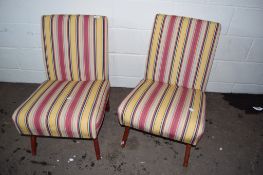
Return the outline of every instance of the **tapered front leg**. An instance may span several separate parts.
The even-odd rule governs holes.
[[[186,144],[185,154],[183,166],[186,167],[188,166],[189,159],[190,155],[191,145],[190,144]]]
[[[125,129],[122,140],[121,145],[122,148],[124,148],[126,144],[127,139],[129,134],[129,129],[131,129],[127,126],[126,125]]]
[[[36,154],[36,149],[37,145],[36,140],[36,136],[31,136],[31,147],[32,155],[35,156]]]
[[[101,159],[100,150],[98,139],[98,138],[94,139],[93,138],[94,146],[94,147],[96,155],[97,160],[100,160]]]

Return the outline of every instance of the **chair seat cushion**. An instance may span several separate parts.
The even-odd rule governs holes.
[[[48,136],[61,137],[91,138],[96,138],[104,117],[104,111],[106,103],[108,99],[110,85],[108,81],[54,81],[48,80],[41,85],[14,113],[12,118],[17,128],[21,134],[26,135]]]
[[[205,94],[201,91],[177,86],[159,82],[155,82],[151,80],[142,80],[139,84],[125,99],[118,108],[118,116],[121,124],[127,126],[141,130],[150,133],[193,145],[195,145],[203,134],[205,122],[205,111],[206,103]]]

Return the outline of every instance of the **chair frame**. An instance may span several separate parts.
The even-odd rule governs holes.
[[[74,16],[75,16],[77,21],[78,20],[79,20],[78,16],[94,16],[91,18],[97,19],[98,17],[102,19],[102,21],[106,21],[104,26],[104,22],[102,22],[102,26],[98,28],[103,27],[101,30],[102,34],[101,32],[103,42],[100,43],[104,46],[101,50],[103,52],[101,57],[105,60],[105,64],[103,60],[102,71],[102,79],[97,79],[96,75],[95,76],[95,80],[105,80],[109,81],[108,68],[105,67],[106,66],[108,67],[108,63],[106,59],[108,60],[108,27],[107,18],[106,16],[86,15],[80,15],[60,14],[56,14],[52,15],[46,15],[42,16],[42,45],[44,56],[44,63],[46,67],[46,71],[48,79],[49,80],[59,81],[64,80],[71,81],[75,81],[75,80],[79,82],[94,80],[94,79],[90,77],[88,78],[84,78],[82,79],[80,75],[80,70],[78,70],[78,78],[74,79],[73,75],[71,73],[71,79],[67,79],[65,75],[58,78],[57,73],[53,73],[55,74],[52,80],[49,70],[47,51],[46,36],[45,30],[47,30],[51,33],[49,38],[52,42],[51,52],[56,52],[53,47],[54,43],[52,30],[53,30],[52,24],[45,26],[45,17],[51,23],[53,23],[53,19],[51,19],[55,16],[59,17],[60,15],[62,18],[62,24],[59,25],[63,25],[64,16],[67,16],[68,23],[70,22],[71,18],[69,17]],[[103,94],[107,98],[103,98],[103,106],[99,106],[103,118],[98,122],[101,122],[99,128],[95,128],[96,136],[95,134],[91,136],[89,137],[91,138],[79,138],[77,137],[73,139],[77,139],[88,140],[93,140],[94,148],[97,160],[101,159],[100,148],[98,138],[99,132],[103,123],[105,115],[105,113],[110,111],[110,104],[109,100],[110,94],[110,87],[109,85],[108,94]],[[40,134],[35,134],[29,133],[23,134],[22,132],[22,135],[30,137],[31,151],[33,157],[37,154],[37,138],[40,137],[50,137],[52,138],[54,136],[44,136]],[[68,38],[67,42],[70,42],[69,41],[70,30],[68,28]],[[50,59],[54,62],[55,57],[51,54],[52,55]],[[97,36],[96,30],[94,30],[92,34]],[[59,40],[64,40],[59,37],[59,36],[54,36],[60,38],[57,42],[61,42]],[[71,138],[71,140],[73,136],[68,137],[66,136],[63,138]],[[96,74],[96,69],[94,67],[95,71],[94,74]],[[94,49],[94,53],[98,51]],[[60,57],[64,59],[64,55]],[[56,69],[57,69],[55,64],[54,69]],[[59,24],[58,26],[55,26],[55,28],[58,28]],[[61,21],[57,19],[57,21],[55,22]],[[83,37],[87,37],[84,34]],[[60,69],[65,69],[65,67],[64,67]],[[57,32],[61,30],[57,29],[55,30],[59,30]],[[72,63],[69,60],[70,64]],[[106,27],[105,29],[104,31],[104,27]],[[68,48],[70,51],[70,46],[69,48]],[[98,65],[94,65],[95,67]],[[76,31],[73,32],[77,32],[77,29]],[[65,45],[70,44],[68,43]],[[93,58],[97,59],[96,57]],[[68,26],[70,26],[69,23]],[[90,47],[89,44],[88,47]],[[78,48],[75,49],[78,50]],[[104,72],[107,71],[107,73]],[[96,25],[98,24],[93,24]],[[105,44],[104,42],[105,39]]]
[[[213,38],[213,45],[208,58],[213,60],[215,51],[218,41],[220,34],[221,26],[218,22],[217,25],[215,29],[217,30],[211,32],[216,32]],[[191,148],[196,146],[195,143],[182,142],[178,141],[181,143],[185,145],[185,151],[183,165],[185,167],[187,167],[189,163]],[[145,79],[148,79],[147,74],[149,61],[150,59],[151,46],[155,33],[155,26],[160,26],[164,26],[164,24],[161,24],[161,22],[157,24],[157,16],[159,15],[170,16],[174,16],[176,15],[171,15],[157,14],[155,19],[154,26],[152,30],[152,36],[148,54],[148,60],[146,66],[146,70]],[[124,127],[125,127],[121,143],[121,147],[124,148],[126,144],[128,137],[130,128],[134,129],[132,126],[127,126],[123,123],[120,121],[120,124]],[[204,92],[208,78],[209,77],[204,77],[204,80],[202,80],[200,87],[195,87],[194,85],[190,85],[193,87],[188,87],[188,85],[183,85],[186,83],[180,84],[175,84],[178,86],[185,86],[186,88],[193,89],[197,89],[203,92]],[[161,40],[162,35],[160,33],[164,32],[160,28],[159,34],[159,36],[156,36],[157,40]],[[154,75],[151,75],[150,79],[154,81],[156,79],[152,77],[157,75],[154,74],[156,73],[151,73]],[[158,60],[155,58],[154,61],[157,61],[153,63],[152,64],[156,66]],[[210,65],[206,65],[206,69],[211,69],[211,63],[209,68],[208,66]],[[136,130],[144,132],[142,129],[137,129],[135,127],[135,131]],[[192,18],[190,19],[199,20],[201,19]],[[147,133],[153,135],[155,135],[149,132],[146,132]],[[167,139],[176,141],[170,138],[167,138]],[[165,83],[169,84],[170,83],[165,81],[164,83]],[[161,47],[158,44],[157,48]],[[159,52],[155,53],[159,55]],[[153,57],[157,57],[155,54]],[[186,18],[190,18],[191,17],[184,17]],[[211,21],[205,21],[208,22],[213,22]],[[119,115],[124,115],[122,114],[116,114]],[[163,136],[159,135],[157,135],[161,137]],[[166,47],[166,43],[165,41],[165,45]],[[202,135],[200,135],[201,139]],[[187,82],[189,79],[188,77]],[[204,20],[200,20],[202,21],[204,21]],[[198,32],[200,32],[199,29]],[[156,69],[156,68],[157,67],[153,68]],[[189,76],[188,73],[187,76]],[[167,58],[167,53],[166,56]],[[184,58],[183,56],[182,59]],[[209,62],[210,64],[210,59]],[[204,89],[203,87],[204,84]]]

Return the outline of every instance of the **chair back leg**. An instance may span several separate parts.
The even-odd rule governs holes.
[[[31,136],[31,151],[33,156],[37,155],[36,154],[36,149],[37,145],[36,140],[36,136]]]
[[[108,112],[110,111],[110,105],[109,98],[106,105],[106,110],[105,108],[106,112]]]

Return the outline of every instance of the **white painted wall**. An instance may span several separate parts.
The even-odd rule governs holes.
[[[208,85],[207,91],[220,92],[251,93],[263,93],[263,0],[62,0],[0,0],[0,81],[11,82],[41,82],[46,79],[44,70],[41,46],[41,36],[40,29],[41,15],[46,14],[61,14],[65,13],[72,14],[89,14],[106,15],[109,19],[109,34],[110,78],[112,86],[125,87],[134,87],[142,78],[144,74],[146,57],[155,14],[160,13],[182,15],[216,21],[222,23],[222,33]]]

